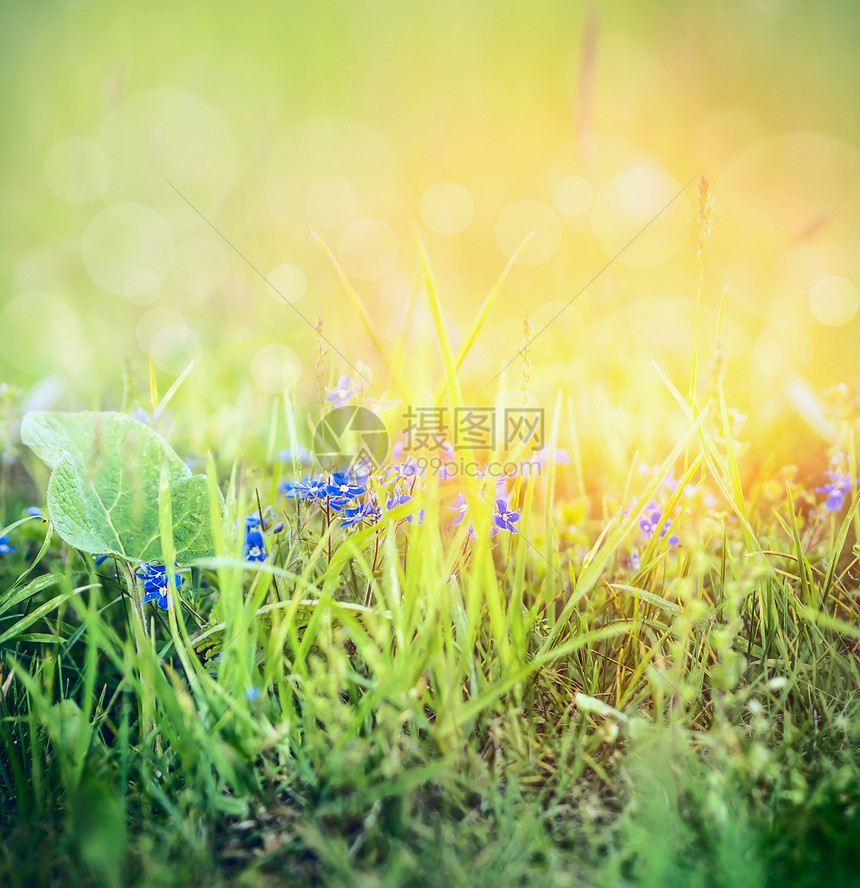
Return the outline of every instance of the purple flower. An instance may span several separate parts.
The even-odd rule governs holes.
[[[330,389],[325,401],[337,408],[346,406],[353,397],[358,394],[358,390],[352,388],[352,377],[349,375],[340,376],[336,388]]]
[[[500,529],[506,530],[512,533],[519,532],[515,526],[515,522],[519,521],[521,516],[519,510],[509,510],[506,500],[499,498],[495,502],[494,524]]]
[[[386,510],[390,511],[413,500],[412,496],[407,494],[395,492],[386,499]],[[410,515],[405,519],[410,523],[416,523],[416,519],[419,524],[423,523],[425,513],[425,509],[421,508],[416,515]]]
[[[650,539],[661,520],[662,514],[659,504],[655,502],[650,502],[646,508],[645,513],[639,523],[644,539]],[[673,534],[667,540],[668,546],[674,546],[678,545],[680,541],[677,535]],[[672,522],[667,520],[662,529],[660,535],[661,539],[665,538]]]
[[[476,542],[478,538],[475,530],[474,525],[470,524],[467,531],[467,534],[470,539]],[[489,534],[490,538],[494,538],[499,532],[499,527],[495,525],[491,525]]]
[[[458,513],[454,520],[450,523],[452,527],[460,524],[463,520],[468,509],[468,507],[464,493],[460,492],[453,504],[447,508]]]
[[[830,512],[836,512],[842,509],[846,496],[851,492],[852,484],[850,477],[838,471],[827,471],[823,474],[829,479],[830,483],[816,488],[816,492],[827,494],[827,499],[824,505],[825,509]]]
[[[345,509],[341,521],[341,527],[353,527],[366,521],[372,524],[377,523],[381,518],[381,511],[374,499],[368,498],[366,501],[354,508]]]

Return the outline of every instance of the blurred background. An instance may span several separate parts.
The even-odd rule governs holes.
[[[759,458],[817,462],[834,436],[833,400],[853,401],[860,387],[860,116],[853,112],[860,75],[860,8],[853,2],[626,3],[438,1],[432,4],[324,1],[311,4],[7,3],[0,4],[0,92],[5,130],[0,151],[0,379],[32,406],[73,409],[147,406],[151,355],[162,393],[193,359],[196,364],[173,402],[174,420],[201,451],[221,436],[262,435],[284,383],[295,383],[300,404],[317,403],[314,327],[320,316],[331,344],[324,371],[327,385],[360,361],[372,368],[376,396],[399,397],[312,230],[331,248],[367,305],[380,338],[392,348],[407,336],[405,371],[417,403],[426,403],[443,373],[425,297],[419,290],[407,331],[403,329],[405,305],[417,279],[417,229],[425,241],[455,347],[521,239],[534,230],[462,371],[466,401],[489,404],[500,388],[521,399],[520,359],[486,387],[522,344],[524,316],[536,333],[667,204],[673,202],[531,345],[530,403],[552,409],[558,389],[573,400],[579,433],[622,471],[636,449],[651,460],[686,424],[651,364],[655,361],[686,394],[692,364],[697,292],[697,176],[707,176],[715,203],[705,257],[699,344],[700,401],[708,397],[720,293],[727,297],[723,344],[728,399],[744,415]],[[258,422],[235,428],[237,404]]]

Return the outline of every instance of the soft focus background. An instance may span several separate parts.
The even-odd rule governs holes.
[[[408,4],[380,1],[256,4],[3,3],[0,7],[0,94],[4,123],[0,167],[0,381],[24,389],[32,407],[145,407],[151,354],[162,393],[194,358],[195,367],[174,401],[175,419],[202,449],[223,430],[237,403],[267,416],[272,395],[298,372],[298,400],[313,405],[317,397],[313,330],[320,311],[326,335],[350,362],[371,365],[379,392],[392,387],[312,230],[328,243],[366,302],[382,339],[397,340],[417,265],[416,225],[425,239],[455,345],[521,239],[535,230],[462,373],[467,400],[487,404],[501,387],[521,389],[520,360],[487,389],[485,385],[521,345],[525,312],[536,332],[608,262],[650,218],[701,173],[709,179],[716,206],[706,251],[700,335],[700,398],[707,396],[719,299],[726,287],[725,353],[728,391],[762,462],[773,449],[784,461],[820,463],[829,439],[829,392],[850,400],[860,384],[860,213],[860,116],[851,112],[860,75],[860,8],[851,1],[814,4],[768,0],[722,3],[447,2]],[[697,285],[696,181],[532,345],[530,402],[552,407],[558,387],[574,399],[579,432],[624,472],[635,449],[650,457],[686,425],[651,365],[655,360],[685,393],[692,363]],[[416,399],[427,399],[442,374],[425,299],[419,294],[410,326],[407,371]],[[327,383],[350,369],[332,350],[326,367]],[[305,320],[268,289],[266,276],[289,298]]]

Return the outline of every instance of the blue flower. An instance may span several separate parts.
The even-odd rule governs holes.
[[[494,524],[500,529],[506,530],[512,533],[519,532],[515,526],[515,522],[520,521],[520,510],[509,510],[508,504],[504,498],[498,498],[495,503]]]
[[[633,550],[627,560],[628,566],[632,572],[637,573],[641,566],[641,558],[638,552],[634,551]]]
[[[243,555],[248,562],[260,563],[266,561],[267,557],[263,535],[260,530],[251,530],[246,534]]]
[[[28,507],[27,512],[28,517],[39,518],[43,520],[47,520],[45,515],[42,510],[36,507]]]
[[[344,517],[341,520],[341,527],[353,527],[366,521],[372,524],[377,523],[381,518],[381,511],[377,503],[372,498],[368,498],[365,502],[354,508],[345,509],[343,513]]]
[[[142,583],[145,594],[141,600],[143,604],[155,600],[159,608],[166,611],[170,606],[169,583],[168,576],[165,566],[156,564],[152,562],[146,563],[140,562],[136,575]],[[178,591],[184,579],[176,572],[174,578],[175,587]]]
[[[104,554],[101,554],[94,556],[94,563],[96,567],[99,567],[107,561],[109,556]]]
[[[322,475],[317,479],[308,476],[302,480],[295,482],[282,482],[279,486],[279,488],[286,498],[298,498],[302,500],[326,499],[327,495],[326,489],[327,485]]]
[[[326,487],[326,492],[330,499],[330,505],[337,510],[341,510],[351,501],[365,492],[365,485],[357,483],[355,476],[352,480],[346,473],[333,473],[331,481]]]
[[[650,502],[646,508],[645,513],[639,523],[644,539],[650,539],[654,531],[661,520],[662,514],[659,504],[655,502]],[[677,546],[680,541],[677,535],[673,534],[668,537],[667,542],[669,546]],[[665,538],[672,522],[667,520],[662,529],[660,535],[661,539]]]
[[[460,492],[457,498],[452,505],[447,507],[450,510],[455,511],[458,513],[455,519],[451,523],[452,527],[460,524],[463,520],[468,509],[468,507],[464,493]]]
[[[339,378],[337,386],[329,391],[325,401],[335,407],[343,407],[347,405],[351,399],[359,393],[357,389],[352,389],[352,377],[348,375],[344,375]]]
[[[836,512],[842,509],[846,496],[851,492],[852,486],[850,477],[838,471],[827,471],[823,474],[829,479],[830,483],[816,488],[816,492],[823,493],[828,497],[824,505],[825,509],[830,512]]]
[[[10,541],[8,536],[2,536],[0,539],[0,555],[4,555],[12,553],[17,551],[17,547],[11,546]]]
[[[264,562],[267,558],[263,532],[277,534],[284,530],[285,522],[278,519],[278,514],[269,506],[263,511],[262,522],[258,512],[253,512],[245,518],[245,534],[243,556],[249,562]]]
[[[386,499],[386,510],[390,511],[413,500],[412,496],[407,494],[395,492]],[[423,523],[425,514],[425,509],[421,508],[416,515],[409,515],[406,519],[408,523]]]
[[[253,512],[248,515],[245,520],[245,529],[246,535],[257,528],[268,533],[279,533],[284,530],[285,525],[284,521],[279,520],[279,516],[270,505],[263,512],[263,516],[262,527],[259,512]]]

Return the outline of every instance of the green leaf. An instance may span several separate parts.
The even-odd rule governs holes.
[[[159,490],[163,464],[169,481],[175,557],[179,563],[214,554],[210,517],[208,478],[192,473],[163,438],[147,426],[123,414],[108,412],[55,413],[38,411],[28,413],[22,421],[21,440],[53,469],[48,488],[47,501],[50,518],[59,535],[71,546],[84,552],[117,556],[130,561],[162,560],[162,549],[159,525]]]

